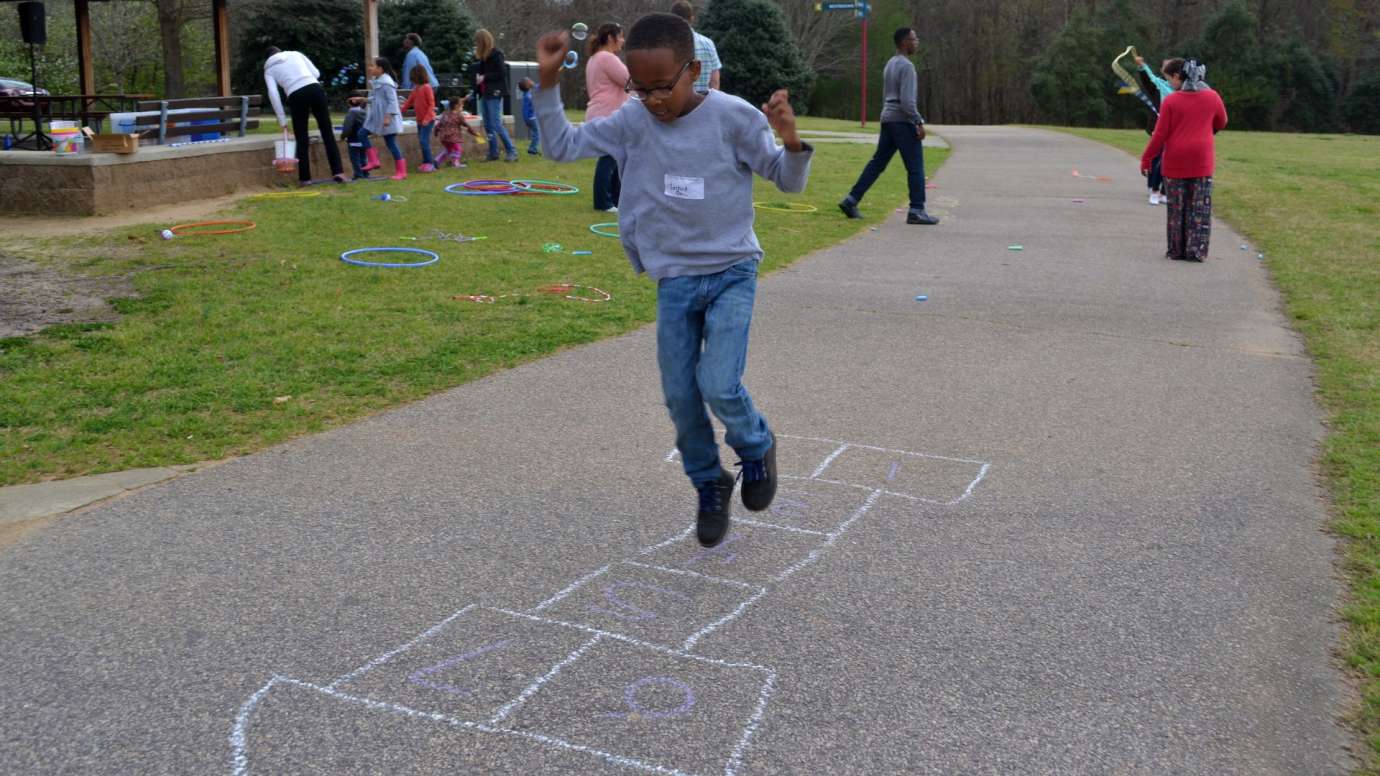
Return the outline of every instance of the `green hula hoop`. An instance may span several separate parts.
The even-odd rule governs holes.
[[[754,202],[753,206],[757,209],[781,212],[802,213],[816,212],[819,209],[815,206],[803,203],[785,203],[785,207],[775,204],[770,203]]]
[[[526,191],[555,195],[565,195],[578,194],[581,190],[573,185],[561,182],[532,179],[515,179],[510,182],[513,187]],[[540,187],[557,187],[555,190]]]
[[[613,238],[621,238],[620,234],[615,232],[611,233],[607,231],[602,231],[600,227],[618,227],[618,222],[607,222],[605,223],[599,223],[591,225],[588,230],[597,235]]]

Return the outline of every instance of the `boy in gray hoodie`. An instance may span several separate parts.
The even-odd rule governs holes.
[[[761,249],[753,230],[752,184],[754,171],[789,193],[805,189],[813,149],[800,141],[786,91],[778,90],[760,110],[719,90],[699,95],[691,88],[700,72],[690,25],[676,15],[648,14],[632,25],[626,44],[630,99],[615,114],[574,127],[565,118],[559,92],[560,70],[569,44],[566,32],[546,34],[537,44],[541,83],[533,99],[546,157],[558,161],[613,156],[622,175],[619,221],[620,239],[634,270],[657,280],[657,355],[665,401],[673,423],[684,470],[698,492],[697,537],[703,546],[717,546],[728,532],[734,476],[723,470],[706,404],[726,427],[726,442],[740,456],[743,506],[754,511],[768,508],[776,492],[776,440],[742,383]],[[776,145],[771,130],[780,134],[784,147]]]

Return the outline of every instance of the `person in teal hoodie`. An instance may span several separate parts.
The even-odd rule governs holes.
[[[1173,86],[1155,74],[1142,57],[1138,55],[1134,59],[1138,69],[1137,74],[1140,80],[1142,89],[1149,97],[1154,107],[1146,128],[1147,134],[1153,134],[1157,120],[1161,101],[1175,90]],[[1149,191],[1149,205],[1162,205],[1167,203],[1167,198],[1163,190],[1163,176],[1161,172],[1162,154],[1154,159],[1147,180]]]

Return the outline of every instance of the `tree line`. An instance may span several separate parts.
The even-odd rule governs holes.
[[[756,101],[776,87],[789,87],[798,108],[815,115],[857,119],[864,109],[874,121],[881,108],[881,69],[894,51],[891,36],[896,27],[914,26],[919,36],[920,108],[929,121],[943,123],[1045,122],[1072,125],[1126,127],[1143,125],[1146,112],[1133,97],[1121,95],[1109,62],[1128,45],[1135,45],[1154,68],[1166,57],[1194,57],[1208,65],[1208,82],[1222,93],[1237,129],[1380,132],[1380,0],[888,0],[873,0],[867,27],[867,63],[861,62],[862,24],[853,14],[816,11],[816,0],[706,0],[700,11],[700,30],[719,42],[725,88]],[[386,0],[380,4],[380,51],[400,59],[402,34],[419,32],[437,73],[462,73],[472,58],[471,33],[480,26],[490,29],[510,60],[530,59],[540,33],[581,21],[593,28],[609,20],[629,25],[645,12],[670,8],[668,0]],[[208,93],[214,84],[207,0],[130,0],[91,4],[98,88],[176,96]],[[363,41],[361,0],[238,0],[230,6],[234,86],[238,93],[262,92],[263,47],[299,48],[313,57],[329,87],[342,94],[359,86]],[[76,91],[75,37],[70,0],[48,0],[49,45],[41,51],[41,79],[56,91]],[[29,60],[14,18],[0,13],[0,76],[26,78]],[[573,69],[562,76],[567,105],[583,105],[583,71]],[[866,105],[859,104],[863,68],[869,80]]]

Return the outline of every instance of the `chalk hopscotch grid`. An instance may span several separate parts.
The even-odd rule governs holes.
[[[779,474],[778,479],[807,482],[818,482],[872,491],[875,487],[825,478],[821,476],[838,457],[848,450],[854,449],[896,454],[927,459],[976,465],[980,467],[976,476],[968,484],[961,495],[951,500],[942,500],[882,489],[882,494],[915,501],[946,506],[953,506],[967,499],[990,470],[990,462],[971,459],[894,449],[824,438],[783,434],[777,434],[778,438],[829,443],[838,445],[815,469],[809,477]],[[674,463],[679,457],[679,451],[673,447],[663,460],[668,463]]]
[[[485,610],[553,625],[577,629],[593,636],[501,708],[487,724],[341,692],[336,688],[393,659],[432,636],[477,606],[469,604],[394,650],[377,657],[325,686],[276,675],[242,704],[230,735],[232,775],[245,776],[249,773],[247,731],[252,712],[276,683],[286,683],[320,692],[338,700],[492,734],[516,736],[563,749],[590,754],[616,764],[661,774],[684,774],[680,770],[537,733],[495,727],[569,665],[574,663],[602,639],[611,639],[672,656],[733,668],[745,668],[763,672],[765,678],[756,706],[725,765],[725,776],[736,775],[775,688],[776,670],[751,663],[737,663],[689,653],[701,639],[742,615],[751,605],[766,595],[768,588],[688,570],[624,560],[622,564],[751,589],[756,591],[733,611],[689,636],[679,649],[672,649],[627,635],[535,614],[565,599],[614,567],[612,562],[592,571],[526,612],[487,606]],[[863,504],[829,533],[738,518],[740,524],[824,537],[823,542],[772,580],[777,585],[816,561],[884,495],[937,504],[954,505],[968,498],[990,469],[988,462],[878,447],[814,437],[780,435],[781,437],[838,444],[809,477],[780,475],[784,479],[840,485],[870,491]],[[947,502],[820,477],[834,460],[848,449],[862,449],[979,465],[979,472],[960,496]],[[689,538],[692,526],[663,541],[639,550],[645,556]],[[674,450],[664,460],[674,462],[678,452]]]

